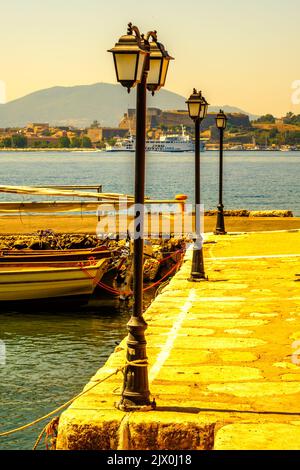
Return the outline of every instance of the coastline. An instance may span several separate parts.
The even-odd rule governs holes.
[[[0,217],[0,235],[31,234],[35,233],[39,230],[51,230],[57,233],[70,233],[95,234],[97,229],[98,222],[96,215],[72,215],[66,216],[62,215],[52,216],[40,215],[36,216],[28,215],[19,214],[10,216],[4,215]],[[300,217],[293,217],[289,218],[283,217],[231,217],[225,216],[226,230],[229,232],[248,232],[269,231],[300,230]],[[212,216],[204,216],[204,233],[214,232],[216,222],[216,218]]]
[[[45,153],[62,152],[105,152],[107,149],[93,148],[37,148],[0,148],[0,153],[3,152],[41,152]],[[294,154],[300,151],[298,150],[293,150],[271,149],[238,149],[224,148],[224,152],[231,152],[238,153],[238,152],[254,154],[257,153],[266,153],[271,154],[275,152],[280,152],[284,154],[288,153],[289,154]],[[207,148],[205,152],[218,152],[218,149],[214,148]],[[167,152],[153,152],[155,153],[162,154]],[[125,152],[120,152],[116,151],[116,153],[123,153]]]
[[[0,152],[13,152],[11,153],[18,152],[41,152],[45,153],[62,152],[92,152],[90,153],[97,152],[102,152],[102,150],[97,148],[0,148]]]

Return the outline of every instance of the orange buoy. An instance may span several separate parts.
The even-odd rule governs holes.
[[[179,194],[175,196],[175,199],[179,201],[184,201],[188,199],[188,196],[183,194]]]

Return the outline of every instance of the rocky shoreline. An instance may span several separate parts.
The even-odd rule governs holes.
[[[61,250],[74,249],[95,248],[103,244],[103,240],[99,240],[96,235],[68,234],[59,234],[49,231],[41,231],[37,233],[29,235],[0,235],[0,250],[19,250],[23,249],[40,250]]]
[[[13,152],[11,153],[18,152],[53,152],[97,152],[101,151],[101,149],[95,148],[34,148],[29,147],[23,148],[6,148],[2,147],[4,148],[0,148],[0,152]]]
[[[26,249],[35,250],[52,250],[91,249],[106,245],[111,250],[124,247],[126,244],[126,240],[112,240],[108,238],[104,240],[100,239],[95,235],[87,234],[78,234],[56,233],[49,230],[45,231],[40,231],[34,234],[28,235],[0,235],[0,250],[22,250]],[[180,249],[185,241],[186,240],[174,238],[168,239],[158,239],[152,240],[153,247],[159,247],[159,252],[171,252]]]
[[[234,210],[224,210],[224,215],[228,217],[250,217],[248,218],[257,217],[262,217],[262,218],[266,217],[285,218],[289,218],[294,217],[293,212],[289,210],[270,210],[252,211],[244,209],[238,209]],[[208,210],[210,211],[205,211],[204,216],[216,216],[218,212],[217,210]]]

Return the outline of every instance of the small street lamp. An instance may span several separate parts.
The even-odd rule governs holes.
[[[217,222],[215,232],[216,235],[226,235],[224,216],[223,193],[223,148],[224,132],[226,128],[227,124],[227,117],[221,109],[217,115],[216,120],[216,124],[220,132],[220,145],[219,168],[219,200],[217,218]]]
[[[206,117],[209,104],[202,95],[201,91],[197,92],[194,88],[193,93],[187,101],[188,109],[190,118],[195,122],[195,229],[196,227],[195,233],[192,266],[190,281],[197,281],[206,280],[204,265],[203,250],[203,241],[201,233],[201,215],[200,210],[201,198],[200,185],[201,187],[200,176],[200,127],[202,120]]]
[[[147,88],[153,94],[165,84],[169,61],[173,59],[166,51],[163,45],[157,42],[157,31],[150,31],[146,36],[142,35],[137,27],[129,23],[127,32],[109,52],[113,52],[117,81],[129,91],[137,85],[136,118],[136,142],[135,165],[135,208],[133,274],[133,285],[134,303],[132,315],[127,325],[128,330],[127,353],[127,366],[124,373],[124,382],[122,395],[118,408],[125,411],[135,410],[145,406],[155,407],[155,403],[151,403],[149,388],[145,332],[148,326],[143,317],[143,275],[144,253],[144,204],[145,182],[145,157],[146,135],[146,92]]]

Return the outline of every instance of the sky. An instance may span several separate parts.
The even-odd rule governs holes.
[[[69,86],[102,82],[115,83],[116,79],[111,54],[106,53],[126,30],[127,24],[130,20],[144,32],[156,29],[160,40],[175,59],[171,64],[165,89],[188,97],[193,87],[201,89],[209,102],[214,105],[228,105],[237,106],[250,113],[257,114],[271,113],[279,117],[290,111],[300,114],[300,65],[299,61],[300,43],[299,27],[300,9],[300,0],[139,0],[12,0],[2,0],[1,11],[0,48],[0,102],[9,101],[37,90],[54,86]]]

